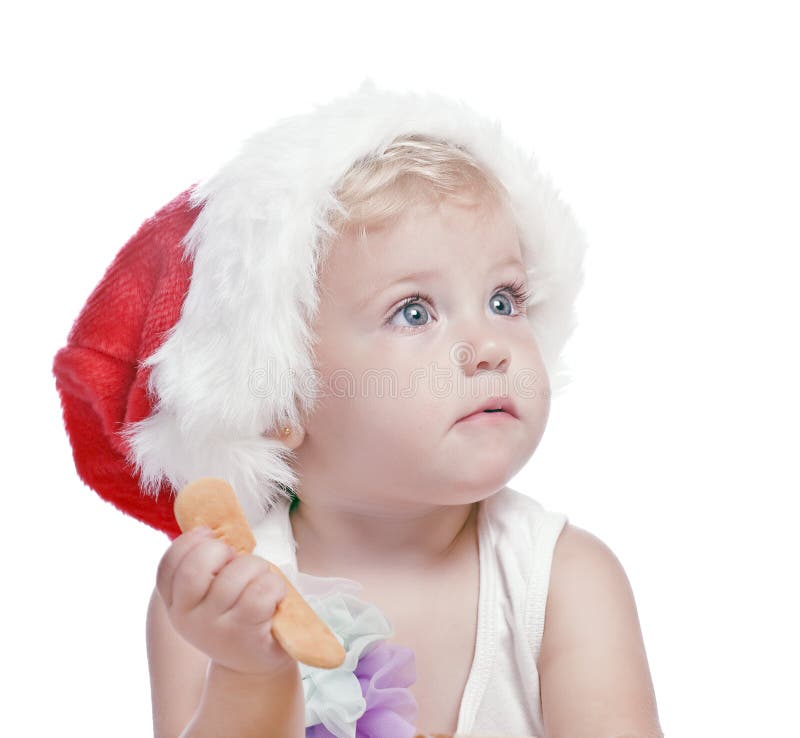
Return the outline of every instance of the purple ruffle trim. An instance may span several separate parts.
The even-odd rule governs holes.
[[[383,641],[360,659],[355,670],[366,704],[366,711],[356,722],[356,738],[414,738],[419,706],[409,688],[416,680],[414,652],[409,648]],[[337,738],[319,723],[306,729],[306,738]]]

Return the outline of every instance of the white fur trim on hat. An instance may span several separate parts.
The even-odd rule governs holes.
[[[301,412],[312,410],[314,382],[311,323],[318,310],[316,279],[329,208],[335,207],[334,186],[356,160],[389,144],[400,134],[423,133],[462,145],[506,187],[517,221],[533,296],[529,313],[554,392],[565,383],[562,349],[574,326],[574,302],[581,285],[585,240],[569,209],[532,159],[504,136],[498,123],[484,118],[463,103],[431,93],[417,94],[378,90],[369,78],[355,93],[315,108],[311,113],[285,119],[247,141],[238,156],[193,191],[192,202],[203,207],[184,242],[193,263],[191,282],[179,320],[161,347],[145,361],[151,367],[150,388],[159,400],[151,416],[127,429],[132,457],[146,490],[153,491],[164,477],[176,489],[200,475],[226,478],[236,490],[250,522],[255,524],[278,497],[297,481],[289,465],[285,446],[262,436],[264,430],[301,422]]]

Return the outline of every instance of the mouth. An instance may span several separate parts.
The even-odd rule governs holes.
[[[514,403],[508,398],[494,397],[496,398],[490,398],[468,414],[458,419],[456,422],[471,421],[485,419],[518,418]]]

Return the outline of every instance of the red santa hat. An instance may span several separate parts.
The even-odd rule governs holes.
[[[240,153],[209,180],[183,193],[148,220],[118,254],[85,305],[53,365],[77,471],[87,484],[115,506],[173,537],[180,533],[172,512],[173,493],[190,480],[203,476],[221,476],[233,486],[252,525],[259,521],[274,502],[298,481],[289,464],[287,447],[263,432],[298,424],[313,409],[315,395],[311,324],[318,308],[317,269],[323,257],[328,213],[337,209],[336,184],[356,160],[383,150],[399,135],[420,132],[464,147],[506,187],[517,223],[532,294],[529,315],[554,392],[567,382],[561,351],[574,326],[574,302],[581,285],[585,240],[570,210],[530,156],[506,137],[499,124],[476,113],[462,102],[429,93],[420,94],[380,90],[368,79],[356,92],[283,121],[247,140]]]

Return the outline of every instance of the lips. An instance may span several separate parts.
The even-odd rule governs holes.
[[[472,409],[465,415],[459,418],[458,422],[482,413],[503,412],[517,419],[517,412],[513,402],[509,397],[492,397],[483,402],[479,406]]]

